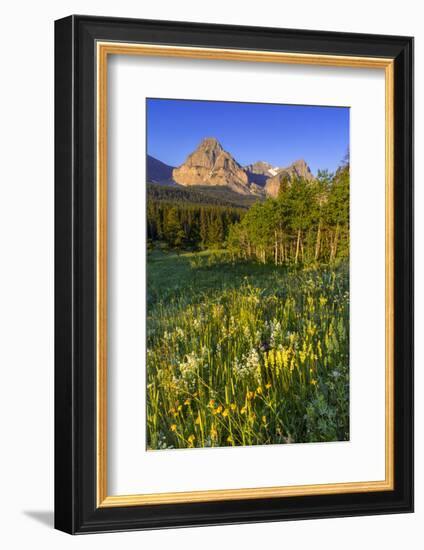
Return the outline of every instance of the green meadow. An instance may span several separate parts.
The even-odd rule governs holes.
[[[161,247],[154,243],[148,252],[147,383],[147,444],[149,449],[235,446],[347,440],[349,436],[349,274],[347,257],[331,263],[294,264],[236,258],[230,247],[188,251],[180,248]]]

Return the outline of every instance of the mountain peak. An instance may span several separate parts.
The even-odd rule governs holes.
[[[283,170],[291,174],[296,176],[301,177],[309,181],[314,179],[313,175],[308,165],[304,159],[299,159]]]
[[[203,185],[220,186],[225,185],[240,193],[249,194],[248,178],[244,170],[230,154],[224,150],[218,140],[213,137],[207,137],[202,140],[196,150],[190,154],[182,165],[173,170],[173,179],[178,183],[185,186],[192,185]]]
[[[223,150],[222,146],[218,140],[216,138],[212,137],[205,137],[207,138],[203,138],[199,145],[197,149],[203,148],[212,149],[218,149]]]
[[[298,159],[290,164],[293,166],[306,167],[307,165],[306,161],[305,160],[301,158],[302,159]]]
[[[279,194],[281,186],[284,182],[289,184],[295,178],[302,178],[309,182],[313,181],[314,177],[308,165],[304,159],[298,159],[288,166],[288,167],[280,169],[273,177],[267,179],[265,186],[265,191],[268,196],[275,197]]]
[[[267,162],[259,160],[260,161],[257,161],[252,164],[245,166],[245,169],[253,174],[268,175],[269,175],[269,171],[272,169],[272,165]]]

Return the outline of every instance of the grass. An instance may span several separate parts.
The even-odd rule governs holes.
[[[147,445],[151,449],[183,448],[347,440],[349,436],[349,302],[347,265],[330,268],[296,270],[253,263],[231,263],[225,252],[165,253],[156,250],[148,255]]]

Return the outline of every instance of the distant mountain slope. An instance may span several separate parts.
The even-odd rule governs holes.
[[[171,185],[175,184],[175,183],[172,177],[172,174],[174,167],[170,166],[151,156],[147,154],[147,165],[146,169],[147,173],[147,182],[155,183],[162,185]]]
[[[278,167],[274,167],[267,162],[263,161],[258,161],[254,163],[246,166],[244,168],[246,171],[250,182],[256,183],[258,186],[264,187],[268,178],[272,177],[276,175],[279,169]]]
[[[263,174],[259,174],[246,170],[247,175],[250,182],[255,184],[263,188],[264,187],[269,176],[267,176]]]
[[[206,186],[186,187],[178,185],[173,185],[169,186],[165,185],[147,184],[147,190],[148,198],[156,201],[171,202],[183,202],[202,205],[216,205],[232,207],[249,208],[252,204],[261,198],[253,195],[242,195],[236,192],[232,191],[227,187],[223,186]]]

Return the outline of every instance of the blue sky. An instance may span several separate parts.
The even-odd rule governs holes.
[[[260,160],[266,161],[275,166],[285,166],[302,157],[309,165],[315,175],[320,168],[335,171],[348,150],[349,144],[349,107],[330,107],[205,101],[156,99],[147,99],[147,150],[148,154],[172,166],[179,166],[204,137],[215,137],[222,145],[242,166]]]

